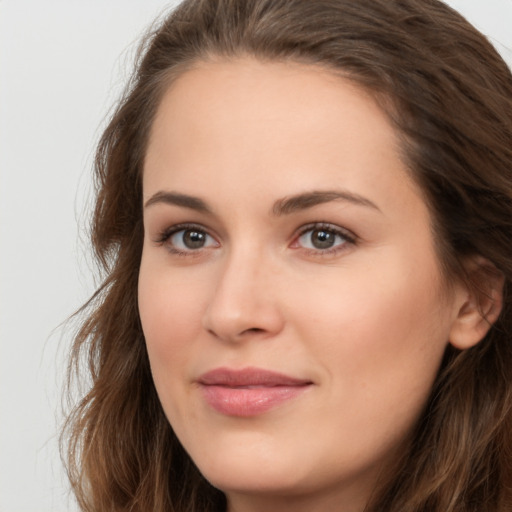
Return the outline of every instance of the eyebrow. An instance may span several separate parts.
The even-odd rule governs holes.
[[[314,191],[302,193],[277,200],[274,204],[271,212],[276,216],[286,215],[332,201],[342,201],[351,203],[360,206],[369,207],[380,212],[380,208],[370,200],[362,196],[348,191],[338,190],[328,190],[324,191]],[[212,210],[205,201],[197,197],[176,192],[164,191],[158,191],[145,202],[145,208],[149,207],[156,204],[165,204],[188,208],[197,211],[201,213],[212,214]]]
[[[145,204],[145,208],[157,204],[165,204],[178,206],[187,208],[198,211],[198,212],[212,214],[211,210],[203,200],[197,197],[175,192],[159,191],[148,199]]]
[[[289,214],[310,208],[320,204],[335,201],[342,201],[365,207],[369,207],[380,212],[380,208],[370,200],[362,196],[348,191],[338,190],[328,190],[324,191],[315,191],[303,193],[281,199],[274,204],[272,211],[277,216]]]

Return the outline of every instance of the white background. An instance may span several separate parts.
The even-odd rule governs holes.
[[[0,512],[61,512],[74,510],[58,454],[57,441],[58,424],[61,420],[61,392],[70,333],[58,326],[93,292],[93,282],[85,236],[92,155],[106,115],[127,78],[138,39],[150,22],[173,2],[161,0],[0,0]],[[508,62],[512,63],[512,0],[450,0],[451,4],[493,40]]]

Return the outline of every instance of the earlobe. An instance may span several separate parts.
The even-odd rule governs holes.
[[[472,259],[466,266],[467,283],[462,284],[463,290],[459,295],[459,303],[456,307],[457,314],[450,331],[450,343],[456,348],[464,350],[476,345],[485,337],[491,327],[497,320],[501,312],[503,304],[503,298],[504,276],[491,262],[484,258],[478,257]]]

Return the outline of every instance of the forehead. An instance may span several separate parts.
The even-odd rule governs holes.
[[[398,139],[386,116],[369,93],[352,82],[323,67],[292,62],[264,62],[250,58],[199,62],[174,80],[164,95],[153,124],[146,157],[144,176],[144,196],[154,193],[158,187],[181,187],[186,192],[194,192],[202,187],[209,193],[215,188],[239,194],[245,185],[253,192],[269,189],[269,182],[276,195],[288,195],[301,190],[289,190],[295,183],[299,189],[321,189],[333,186],[375,188],[376,181],[389,194],[398,194],[404,185],[415,188],[401,159]]]
[[[243,123],[244,131],[238,133],[240,139],[249,135],[262,135],[262,125],[269,138],[275,138],[276,132],[283,136],[283,132],[298,136],[300,128],[306,128],[306,135],[314,138],[315,128],[339,130],[340,126],[335,121],[341,121],[348,114],[359,119],[373,117],[373,127],[368,126],[369,131],[390,128],[387,120],[371,95],[362,88],[340,74],[318,65],[309,65],[293,62],[263,61],[247,57],[225,60],[199,61],[172,80],[163,98],[154,120],[151,141],[155,142],[158,132],[176,135],[185,128],[203,128],[212,127],[225,128],[227,123]],[[394,146],[394,134],[389,132],[390,143]],[[172,133],[173,124],[178,130]]]

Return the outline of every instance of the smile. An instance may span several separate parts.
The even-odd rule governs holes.
[[[314,384],[310,381],[296,378],[266,370],[255,368],[248,368],[240,370],[236,370],[225,368],[219,368],[203,374],[198,380],[203,397],[208,405],[220,413],[229,416],[247,417],[259,415],[272,409],[298,396],[308,389]]]

